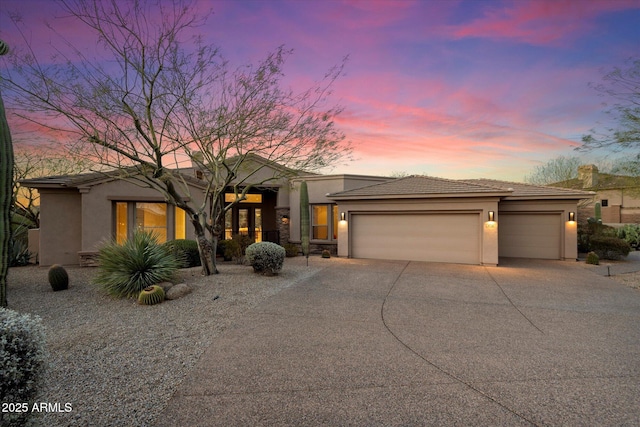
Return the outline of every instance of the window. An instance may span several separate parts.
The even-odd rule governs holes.
[[[186,213],[183,209],[175,207],[175,239],[186,239]]]
[[[158,238],[159,243],[163,243],[169,240],[186,238],[186,212],[179,208],[160,202],[114,202],[114,232],[117,243],[122,244],[132,235],[135,230],[141,230],[154,233]]]
[[[115,209],[116,210],[115,214],[116,228],[115,232],[116,236],[116,242],[119,244],[123,244],[127,240],[128,234],[127,202],[117,202]]]
[[[314,240],[337,240],[338,224],[338,209],[337,205],[325,204],[311,206],[311,238]]]
[[[605,199],[601,200],[601,206],[604,207],[608,207],[608,199]]]
[[[241,203],[262,203],[262,194],[246,194],[246,198],[243,200],[239,202]],[[236,197],[234,193],[225,193],[225,202],[228,203],[234,202],[236,199]]]

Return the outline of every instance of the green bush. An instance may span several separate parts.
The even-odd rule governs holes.
[[[282,269],[286,253],[285,249],[281,246],[275,243],[269,242],[260,242],[250,245],[246,250],[246,256],[249,263],[253,268],[255,272],[267,275],[275,274]]]
[[[27,403],[29,410],[22,413],[0,411],[0,425],[7,426],[20,426],[25,425],[30,413],[30,409],[37,392],[46,364],[45,337],[44,328],[39,317],[26,314],[21,314],[9,309],[0,308],[0,403]]]
[[[597,254],[600,259],[617,260],[629,254],[631,248],[627,242],[621,239],[615,237],[601,236],[594,236],[590,238],[590,249]]]
[[[225,246],[225,250],[224,255],[226,259],[235,259],[239,264],[243,263],[246,250],[253,242],[251,238],[247,235],[243,234],[234,234],[231,240],[227,240]]]
[[[579,224],[577,232],[578,232],[578,251],[580,252],[587,253],[593,250],[591,243],[591,239],[594,237],[610,237],[617,238],[617,232],[615,228],[610,226],[605,225],[596,221],[592,218],[589,218],[587,224]]]
[[[284,245],[286,256],[287,257],[294,257],[298,256],[300,249],[298,245],[290,243],[288,243]]]
[[[181,264],[181,268],[187,268],[201,266],[201,261],[197,243],[195,240],[179,239],[167,241],[167,242],[163,244],[178,260]]]
[[[225,253],[226,251],[226,247],[229,241],[230,240],[218,240],[216,250],[216,254],[217,256],[226,257]]]
[[[589,252],[587,255],[586,262],[587,264],[598,265],[599,265],[599,259],[598,255],[594,252]]]
[[[180,266],[180,262],[176,258],[166,247],[158,244],[156,236],[147,232],[137,231],[132,238],[120,245],[114,242],[110,242],[100,249],[98,258],[99,264],[95,282],[103,287],[109,294],[119,297],[137,297],[142,290],[155,284],[165,281],[169,281]]]
[[[9,266],[13,267],[18,266],[24,266],[28,265],[32,254],[28,249],[27,245],[24,241],[17,239],[12,238],[9,242]]]
[[[640,249],[640,224],[627,224],[617,230],[617,237],[626,241],[632,247],[636,249]]]

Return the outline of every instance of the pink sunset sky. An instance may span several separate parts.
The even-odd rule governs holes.
[[[215,12],[202,29],[205,38],[221,48],[222,54],[236,65],[258,61],[282,44],[295,50],[285,69],[288,81],[295,87],[321,78],[328,69],[349,55],[345,73],[334,88],[333,100],[345,108],[336,122],[354,145],[354,161],[326,172],[384,175],[399,172],[457,178],[489,178],[521,181],[534,167],[560,155],[582,155],[586,161],[608,153],[579,154],[573,150],[591,128],[611,125],[602,105],[605,101],[588,83],[599,83],[603,74],[640,53],[640,0],[426,1],[333,1],[201,0],[194,6]],[[19,12],[35,37],[46,37],[44,20],[55,23],[56,3],[46,0],[4,0],[0,6],[0,38],[10,43],[20,43],[6,14]],[[15,145],[29,138],[29,131],[20,128],[13,133]],[[78,28],[78,42],[82,35]]]

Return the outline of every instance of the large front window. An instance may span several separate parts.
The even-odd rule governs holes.
[[[338,207],[334,204],[323,204],[319,205],[312,205],[311,212],[311,238],[314,240],[323,240],[327,241],[332,240],[337,240],[338,224]]]
[[[158,238],[158,241],[162,243],[167,241],[167,205],[164,203],[135,203],[136,226],[137,230],[141,231],[150,232]]]
[[[169,240],[186,238],[186,212],[179,208],[159,202],[115,202],[115,236],[117,243],[121,244],[133,235],[134,231],[139,230],[153,233],[158,239],[159,243],[163,243]]]

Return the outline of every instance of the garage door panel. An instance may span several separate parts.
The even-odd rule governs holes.
[[[352,214],[351,235],[351,257],[362,258],[446,262],[480,264],[480,227],[478,214]]]
[[[499,256],[521,258],[560,259],[561,241],[561,216],[557,214],[514,214],[500,213],[498,233],[499,237]]]

